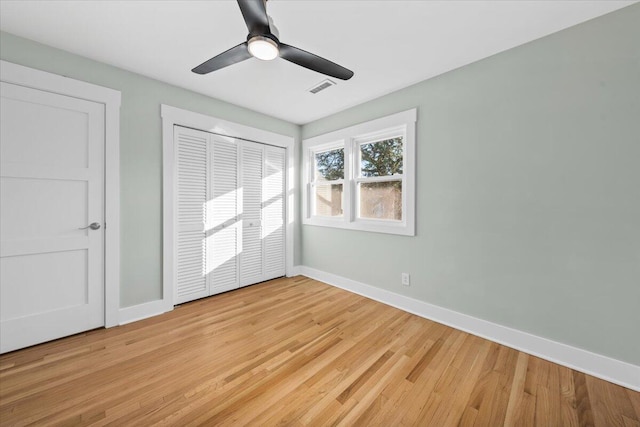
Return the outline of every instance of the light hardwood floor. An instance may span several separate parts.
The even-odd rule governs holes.
[[[0,425],[8,425],[211,425],[270,425],[447,426],[451,425],[640,426],[640,394],[624,388],[301,276],[290,279],[280,279],[186,304],[164,315],[120,327],[97,330],[0,356]]]

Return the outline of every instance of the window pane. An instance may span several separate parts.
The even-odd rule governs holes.
[[[360,173],[362,177],[386,176],[403,173],[403,145],[402,136],[394,138],[360,145]]]
[[[342,148],[332,150],[323,152],[315,153],[315,180],[320,181],[329,181],[333,180],[344,179],[344,149]]]
[[[359,214],[360,218],[397,220],[402,220],[402,181],[387,181],[389,182],[359,183],[360,210]]]
[[[314,214],[318,216],[343,216],[343,184],[330,184],[328,185],[319,185],[315,186],[315,210]]]

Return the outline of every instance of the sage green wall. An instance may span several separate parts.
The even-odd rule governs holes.
[[[640,283],[640,42],[640,4],[632,6],[423,82],[340,113],[303,126],[302,135],[306,138],[418,106],[417,143],[417,237],[406,237],[310,226],[302,226],[302,264],[494,322],[640,366]],[[400,286],[400,272],[411,273],[411,288]]]
[[[162,149],[160,103],[218,117],[258,128],[294,137],[299,141],[299,126],[161,82],[3,32],[0,36],[0,58],[7,61],[119,90],[122,94],[120,143],[121,149],[121,306],[125,307],[159,299],[162,295]]]

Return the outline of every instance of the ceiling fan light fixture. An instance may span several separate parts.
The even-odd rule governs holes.
[[[275,59],[279,54],[278,46],[276,42],[267,37],[259,36],[253,36],[248,42],[248,49],[251,55],[256,58],[262,60],[266,61]]]

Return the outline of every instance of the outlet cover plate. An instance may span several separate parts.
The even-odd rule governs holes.
[[[401,282],[403,286],[410,286],[410,277],[409,273],[402,273],[401,276]]]

